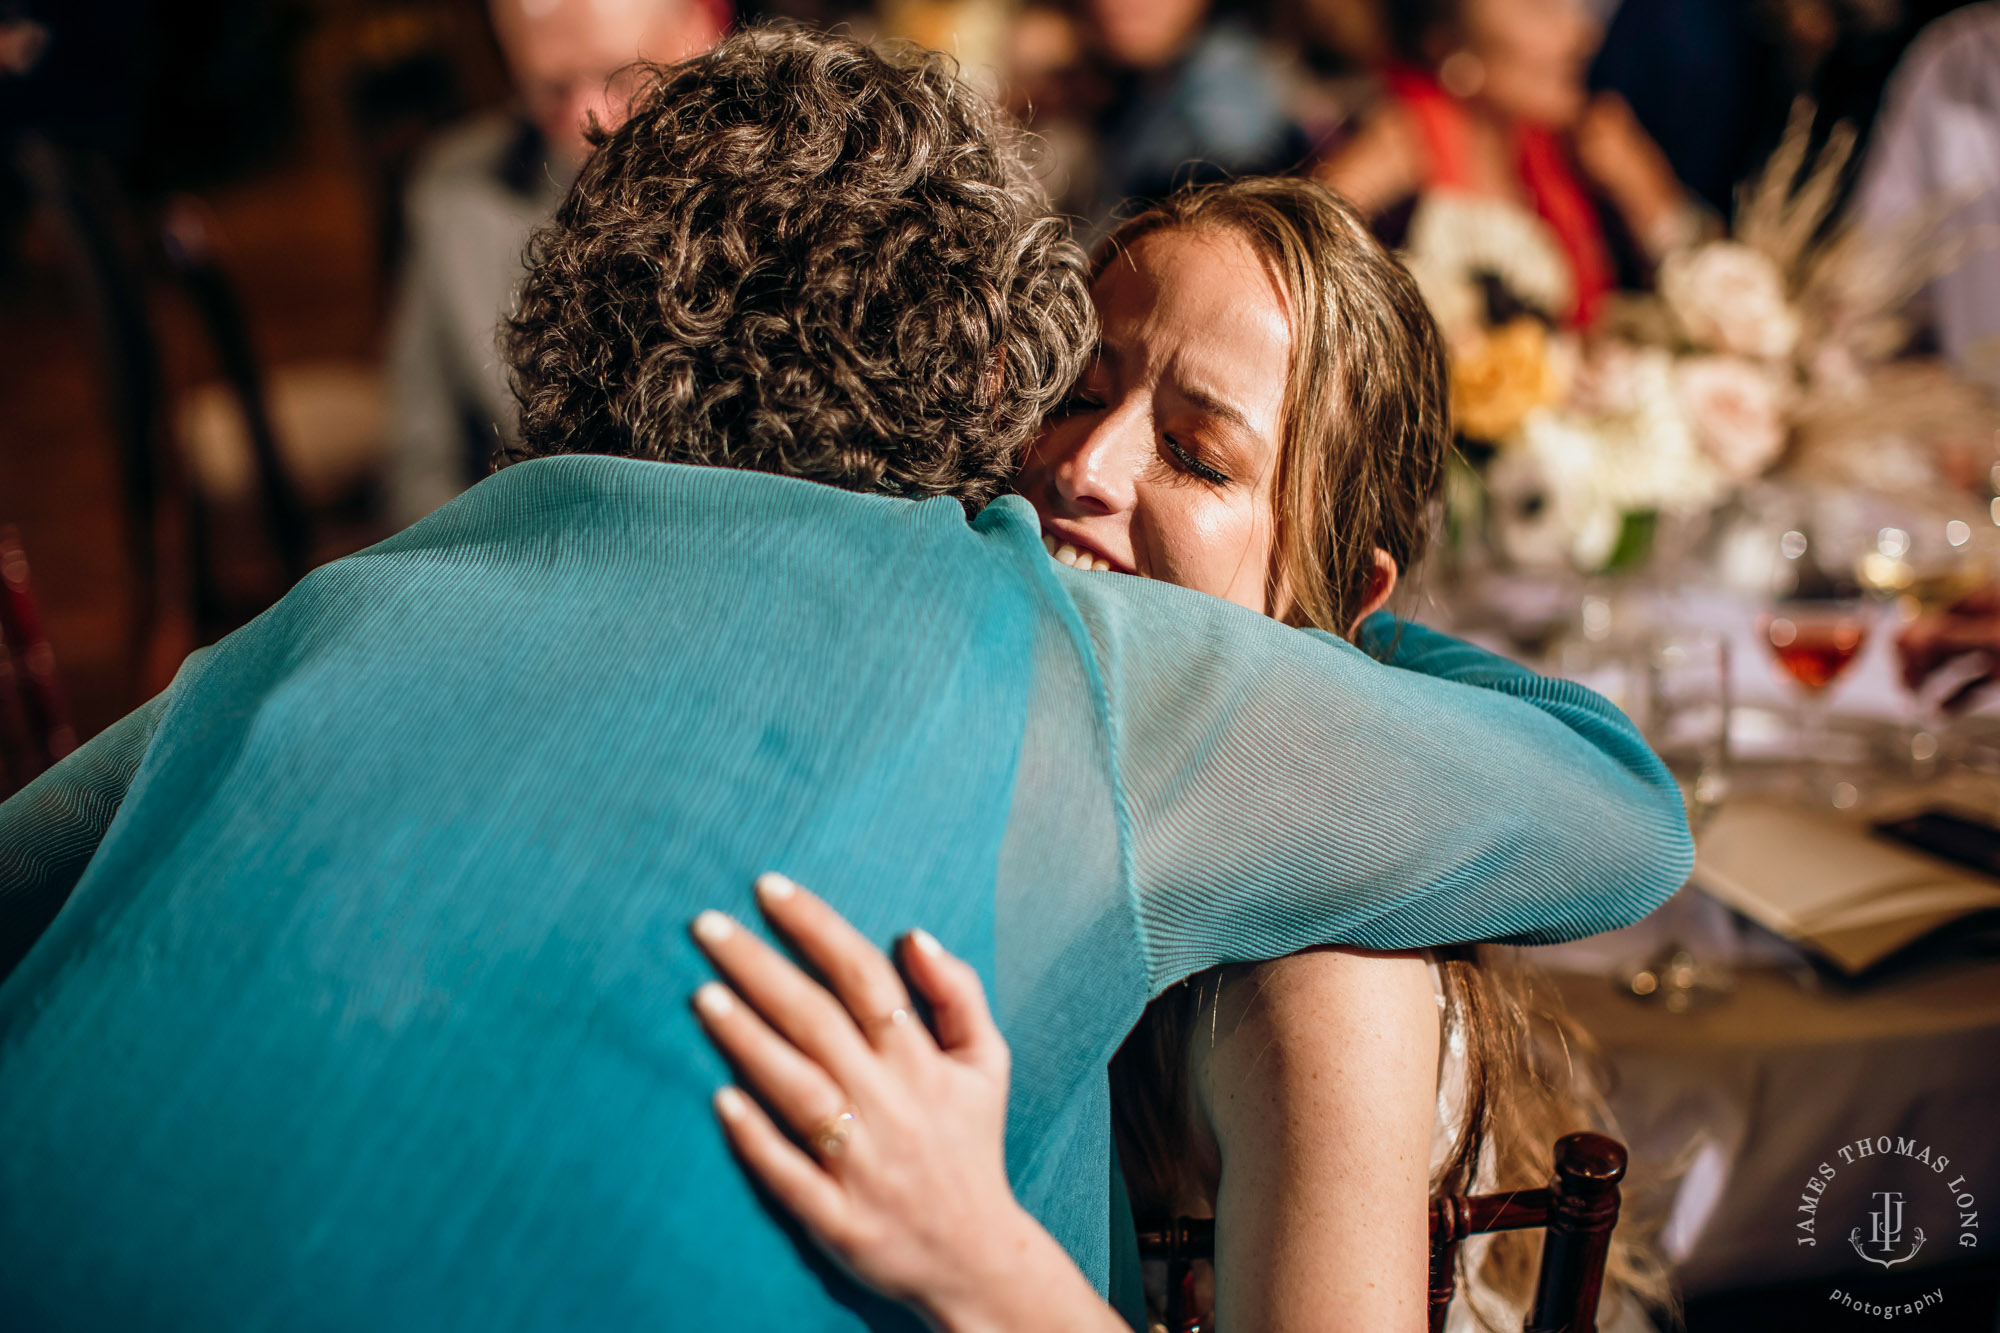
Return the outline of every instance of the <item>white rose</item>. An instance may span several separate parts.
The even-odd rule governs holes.
[[[1716,504],[1729,487],[1723,471],[1700,449],[1694,428],[1679,397],[1672,358],[1648,357],[1640,359],[1635,411],[1606,421],[1606,434],[1614,447],[1606,465],[1616,491],[1626,509],[1691,513]]]
[[[1643,348],[1623,339],[1607,338],[1592,342],[1584,352],[1572,378],[1569,405],[1574,411],[1589,415],[1620,415],[1638,410],[1641,379],[1650,370],[1650,363],[1668,358],[1668,354],[1660,349]]]
[[[1689,338],[1699,345],[1757,358],[1778,359],[1789,355],[1798,341],[1800,320],[1784,294],[1782,277],[1764,254],[1734,241],[1714,241],[1689,251],[1675,253],[1662,263],[1658,278],[1659,292]]]
[[[1626,515],[1644,512],[1697,513],[1717,503],[1728,490],[1728,478],[1698,445],[1693,427],[1677,398],[1672,359],[1645,348],[1628,363],[1621,395],[1631,405],[1626,412],[1595,414],[1547,409],[1531,412],[1492,463],[1488,476],[1499,545],[1513,561],[1527,566],[1567,562],[1584,572],[1600,569],[1611,556]]]
[[[1733,483],[1741,484],[1762,474],[1783,449],[1786,439],[1785,396],[1776,378],[1755,364],[1730,356],[1702,356],[1683,359],[1677,369],[1679,398],[1702,449]]]

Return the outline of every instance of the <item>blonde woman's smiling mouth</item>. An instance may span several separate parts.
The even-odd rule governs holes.
[[[1044,526],[1041,533],[1044,546],[1050,556],[1060,563],[1073,568],[1105,572],[1132,573],[1129,569],[1075,538]]]

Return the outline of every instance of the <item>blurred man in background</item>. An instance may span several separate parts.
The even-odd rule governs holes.
[[[440,137],[413,176],[406,201],[408,240],[389,346],[390,452],[386,481],[388,516],[398,529],[427,514],[483,474],[496,445],[513,434],[514,407],[494,340],[524,271],[523,256],[531,230],[551,216],[590,147],[584,131],[592,118],[608,129],[622,122],[629,91],[621,74],[638,59],[671,64],[711,48],[729,22],[728,0],[491,0],[491,20],[517,92],[513,109],[476,118]]]
[[[1890,83],[1852,205],[1861,223],[1894,244],[1922,243],[1933,251],[1938,271],[1925,283],[1908,315],[1929,343],[1968,378],[2000,390],[2000,4],[1987,0],[1938,19],[1914,40]],[[1983,609],[1990,622],[1994,607]]]
[[[1089,0],[1081,6],[1083,38],[1112,85],[1097,126],[1098,156],[1094,189],[1083,207],[1087,229],[1100,234],[1124,201],[1159,197],[1185,181],[1282,170],[1303,159],[1307,145],[1290,118],[1278,73],[1255,33],[1232,19],[1214,17],[1212,0]]]

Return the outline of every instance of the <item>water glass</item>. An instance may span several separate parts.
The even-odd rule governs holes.
[[[1730,693],[1728,640],[1713,630],[1692,629],[1659,634],[1643,649],[1639,686],[1632,691],[1639,727],[1678,783],[1691,829],[1698,837],[1728,794]],[[1624,983],[1633,996],[1682,1013],[1701,999],[1726,993],[1734,986],[1733,962],[1710,920],[1717,913],[1727,920],[1727,911],[1687,886],[1654,919],[1659,947],[1625,971]]]
[[[1645,647],[1640,688],[1631,691],[1640,729],[1680,786],[1691,828],[1698,834],[1729,792],[1729,723],[1731,706],[1728,643],[1719,632],[1703,629],[1660,633]]]

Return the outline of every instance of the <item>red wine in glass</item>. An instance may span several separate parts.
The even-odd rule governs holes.
[[[1800,608],[1784,608],[1763,617],[1764,636],[1779,664],[1807,691],[1816,695],[1838,678],[1858,655],[1867,637],[1868,623],[1858,611]]]

